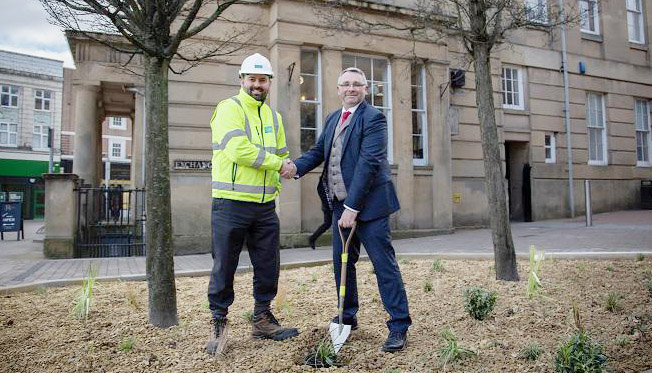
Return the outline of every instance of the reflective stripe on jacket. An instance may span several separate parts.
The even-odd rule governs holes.
[[[251,202],[266,203],[274,200],[281,188],[279,170],[282,165],[282,160],[289,157],[281,116],[267,105],[256,100],[241,89],[238,95],[222,101],[217,106],[211,119],[212,143],[213,154],[212,159],[212,197]]]

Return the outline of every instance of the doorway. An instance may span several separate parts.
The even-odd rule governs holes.
[[[508,195],[510,220],[515,221],[532,221],[531,204],[531,182],[530,173],[531,167],[529,163],[529,142],[505,141],[506,178],[508,183]]]

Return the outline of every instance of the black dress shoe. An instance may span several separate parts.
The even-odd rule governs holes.
[[[353,318],[355,319],[351,320],[344,319],[343,324],[345,325],[349,325],[351,326],[351,330],[357,330],[358,328],[358,326],[357,319]],[[339,324],[339,316],[335,316],[332,320],[333,323]]]
[[[389,335],[387,339],[382,347],[382,351],[387,352],[394,352],[403,350],[407,345],[407,332],[400,332],[390,331]]]
[[[312,237],[310,238],[309,239],[309,243],[310,247],[314,250],[316,249],[316,239],[313,239]]]

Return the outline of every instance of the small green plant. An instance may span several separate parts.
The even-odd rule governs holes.
[[[555,371],[561,373],[584,372],[591,373],[604,372],[607,358],[603,353],[602,344],[595,342],[582,330],[578,330],[565,342],[559,345],[555,361]]]
[[[432,271],[436,273],[445,271],[444,270],[443,261],[440,259],[438,258],[434,260],[432,266]]]
[[[208,300],[204,300],[201,304],[201,308],[204,309],[210,309],[209,301]]]
[[[305,363],[310,366],[317,368],[326,368],[337,365],[337,355],[329,335],[325,337],[322,338],[312,352],[307,355],[305,359]]]
[[[614,272],[615,269],[613,265],[611,264],[609,265],[608,265],[606,269],[608,270],[606,271],[613,272]]]
[[[607,297],[605,305],[605,309],[611,312],[615,312],[621,309],[622,307],[620,301],[622,297],[619,293],[615,292],[609,292],[607,296]]]
[[[44,286],[39,286],[34,292],[35,295],[43,296],[48,294],[48,288]]]
[[[432,282],[430,280],[426,280],[423,287],[425,292],[429,292],[432,291],[433,287]]]
[[[82,287],[73,303],[72,313],[77,319],[86,321],[90,312],[94,289],[96,282],[97,268],[90,264],[86,277],[83,280]]]
[[[624,335],[618,335],[616,338],[616,342],[618,346],[623,347],[624,347],[630,343],[628,336]]]
[[[484,320],[493,310],[496,303],[497,293],[495,292],[486,291],[478,287],[464,289],[463,295],[465,310],[473,317],[478,320]]]
[[[543,350],[539,343],[535,341],[530,343],[524,348],[520,351],[519,355],[521,358],[533,361],[537,360],[543,351]]]
[[[308,290],[308,288],[305,282],[300,281],[297,285],[299,292],[307,292]]]
[[[243,311],[242,318],[248,323],[252,323],[253,321],[254,315],[253,311],[249,310],[244,312]]]
[[[439,354],[439,359],[443,369],[445,369],[446,365],[453,362],[458,359],[475,354],[474,352],[468,349],[461,346],[457,343],[457,337],[451,329],[447,328],[441,332],[441,336],[444,341],[444,346],[438,350]]]
[[[541,266],[544,259],[544,251],[537,251],[535,245],[530,245],[529,270],[528,279],[527,294],[529,299],[532,299],[536,293],[540,292],[542,285],[538,274],[540,273]]]
[[[637,261],[643,261],[645,259],[645,255],[641,253],[639,253],[636,258]]]
[[[644,286],[647,290],[650,297],[652,297],[652,281],[651,279],[647,279],[643,281]]]
[[[135,344],[135,340],[131,337],[125,339],[120,343],[118,347],[119,351],[127,352],[131,351],[134,348]]]
[[[127,293],[126,295],[127,301],[130,306],[136,310],[140,310],[140,304],[138,300],[138,296],[134,290],[130,289]]]
[[[586,268],[584,264],[578,264],[576,267],[578,271],[579,272],[581,273],[585,272]]]
[[[411,261],[407,259],[401,259],[400,262],[400,264],[405,265],[411,264]]]
[[[313,272],[311,275],[310,281],[313,283],[317,282],[318,278],[318,274]]]

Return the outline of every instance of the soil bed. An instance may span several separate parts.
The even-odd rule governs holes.
[[[540,274],[544,295],[529,300],[526,294],[528,262],[519,260],[520,282],[500,282],[495,280],[492,261],[444,260],[444,272],[433,272],[431,260],[401,260],[400,265],[408,294],[413,321],[407,350],[394,354],[381,353],[380,347],[387,336],[386,317],[370,262],[358,264],[358,281],[360,297],[359,329],[352,332],[349,342],[339,353],[338,362],[344,365],[318,371],[376,372],[441,371],[438,350],[444,345],[440,333],[446,328],[453,329],[460,345],[474,351],[475,355],[447,364],[445,371],[484,372],[554,372],[554,358],[558,344],[566,340],[574,328],[571,307],[574,301],[580,309],[583,325],[592,338],[603,343],[610,371],[639,372],[652,367],[652,302],[644,281],[652,279],[652,261],[647,258],[642,261],[545,260]],[[325,334],[328,323],[336,313],[336,297],[331,266],[282,270],[278,297],[274,303],[274,313],[282,324],[298,327],[302,334],[285,342],[259,341],[250,338],[251,327],[246,317],[252,308],[252,274],[236,275],[236,300],[229,313],[230,327],[229,342],[225,356],[215,360],[202,351],[211,332],[206,298],[207,278],[177,278],[179,325],[166,330],[154,328],[147,323],[147,286],[145,282],[98,283],[89,319],[85,324],[71,316],[70,309],[80,287],[72,286],[0,297],[0,372],[54,371],[59,372],[230,372],[317,371],[304,365],[305,356]],[[497,307],[486,321],[473,320],[465,311],[462,302],[462,290],[474,286],[498,292]],[[519,357],[522,349],[535,340],[544,350],[535,362]],[[606,308],[608,293],[616,293],[621,297],[616,312],[610,312]]]

